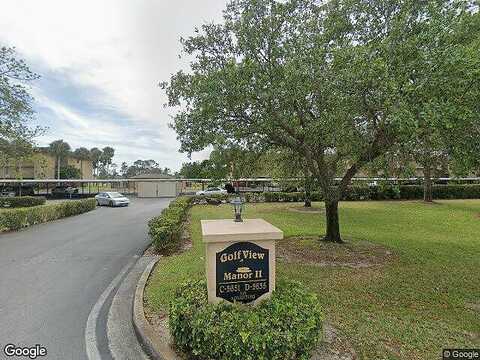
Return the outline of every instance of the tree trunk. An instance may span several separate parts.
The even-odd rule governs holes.
[[[308,192],[306,192],[305,197],[304,207],[308,207],[308,208],[312,206],[311,200],[310,197],[310,193]]]
[[[430,164],[426,164],[423,169],[424,175],[424,201],[427,202],[433,202],[433,197],[431,171],[431,166]]]
[[[323,240],[327,242],[343,243],[340,234],[339,222],[338,205],[338,200],[325,200],[326,218],[326,234]]]
[[[57,179],[60,179],[60,157],[57,157]]]
[[[305,181],[305,198],[304,207],[310,207],[312,206],[311,197],[311,181],[310,176],[309,178],[307,174]]]

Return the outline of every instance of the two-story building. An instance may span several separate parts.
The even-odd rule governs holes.
[[[57,169],[56,158],[45,149],[39,147],[29,159],[8,162],[5,164],[0,164],[0,179],[56,179]],[[67,166],[72,166],[78,169],[81,175],[81,179],[93,179],[93,166],[91,160],[82,160],[77,158],[73,155],[69,155],[61,160],[61,167]]]

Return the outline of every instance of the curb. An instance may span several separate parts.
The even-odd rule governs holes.
[[[160,257],[154,257],[147,266],[144,271],[138,282],[135,293],[133,305],[133,313],[132,315],[133,325],[137,338],[145,352],[154,360],[176,360],[180,358],[172,351],[170,346],[164,338],[159,335],[149,323],[144,314],[144,300],[143,296],[145,287],[149,277],[155,265],[159,261]]]

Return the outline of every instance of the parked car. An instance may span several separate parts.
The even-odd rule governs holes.
[[[219,188],[220,187],[210,187],[205,190],[198,191],[197,190],[196,195],[211,195],[226,194],[228,193],[227,190]]]
[[[57,197],[64,197],[69,198],[73,197],[79,193],[79,189],[71,186],[60,185],[55,187],[54,187],[51,192],[52,196]]]
[[[1,188],[0,189],[0,196],[3,197],[25,196],[30,196],[34,195],[34,187],[31,185],[22,184],[21,186],[16,185],[14,186],[5,186]]]
[[[96,202],[97,200],[97,205],[107,205],[112,207],[119,206],[128,206],[130,202],[130,200],[122,194],[117,192],[101,192],[95,196]]]
[[[0,197],[15,197],[16,195],[15,191],[14,191],[10,189],[2,189],[0,192]]]

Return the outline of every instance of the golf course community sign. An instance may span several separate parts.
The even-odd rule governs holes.
[[[235,222],[231,220],[202,220],[202,230],[203,240],[206,244],[206,263],[208,294],[209,302],[216,303],[224,301],[256,304],[262,300],[268,298],[275,288],[275,240],[282,239],[283,235],[282,231],[262,219],[246,219],[242,222]]]

